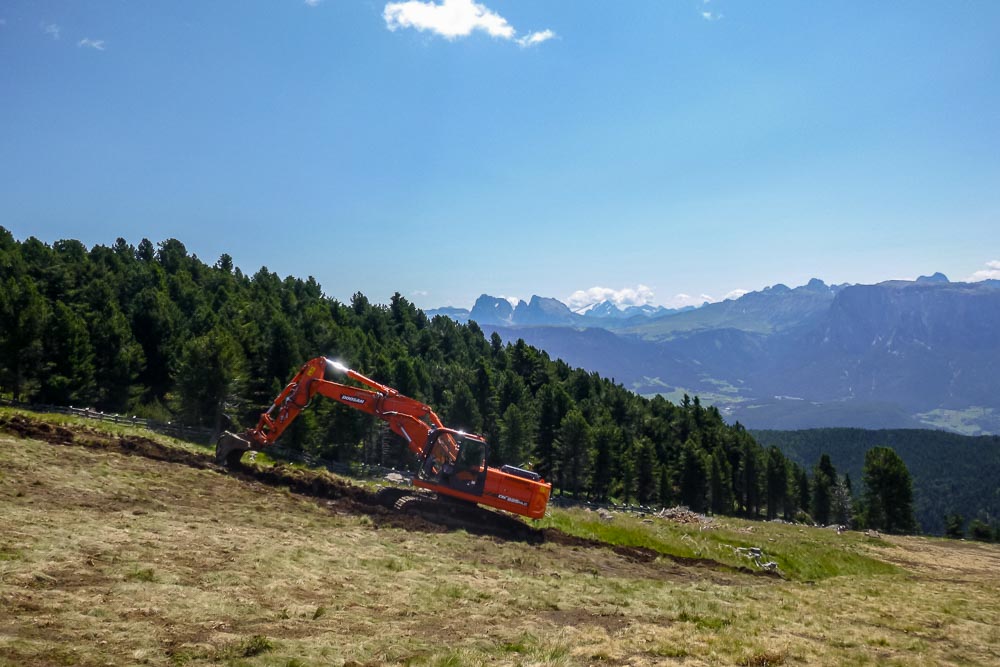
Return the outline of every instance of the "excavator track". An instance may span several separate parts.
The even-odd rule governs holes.
[[[398,497],[393,506],[396,511],[413,515],[451,530],[464,530],[471,534],[492,536],[504,539],[531,542],[540,542],[545,540],[541,531],[526,524],[519,519],[469,503],[434,494],[419,494],[411,493]]]

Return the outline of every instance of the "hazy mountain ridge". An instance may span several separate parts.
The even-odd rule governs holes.
[[[871,428],[941,427],[969,434],[1000,433],[1000,281],[953,283],[940,273],[910,281],[888,281],[872,285],[828,285],[817,279],[795,289],[780,284],[730,300],[690,310],[628,320],[628,326],[600,326],[600,317],[588,320],[553,299],[534,298],[510,308],[508,318],[478,321],[487,332],[495,330],[506,340],[521,339],[571,363],[613,378],[640,393],[663,393],[676,399],[686,391],[720,407],[730,420],[738,419],[753,428],[801,428],[849,426]]]
[[[694,309],[692,305],[677,309],[649,305],[620,307],[608,300],[574,310],[557,299],[533,295],[528,302],[521,300],[514,306],[505,298],[482,294],[471,309],[444,307],[424,311],[430,317],[444,315],[462,323],[472,320],[483,326],[554,326],[595,327],[611,329],[619,329],[662,316],[683,312]]]

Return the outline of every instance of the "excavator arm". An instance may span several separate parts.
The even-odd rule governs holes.
[[[267,411],[261,414],[257,426],[244,432],[244,437],[262,447],[272,445],[317,394],[385,420],[393,431],[405,439],[413,453],[421,456],[430,430],[443,427],[442,422],[430,407],[414,399],[402,395],[394,389],[377,382],[324,357],[318,357],[306,363],[278,396]],[[337,372],[368,387],[367,389],[342,384],[324,379],[329,372]]]

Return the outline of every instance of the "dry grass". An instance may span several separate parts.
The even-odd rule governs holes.
[[[558,665],[995,664],[1000,663],[1000,550],[993,546],[912,538],[849,544],[900,568],[896,574],[835,575],[812,583],[758,578],[726,570],[623,558],[606,549],[502,542],[461,532],[432,533],[375,526],[369,518],[256,483],[243,482],[217,472],[86,448],[58,446],[0,435],[0,655],[0,665],[213,664],[254,665],[403,664],[426,665]],[[760,523],[757,536],[764,542],[780,534]]]

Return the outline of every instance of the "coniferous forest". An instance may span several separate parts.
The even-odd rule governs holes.
[[[695,396],[675,405],[661,397],[643,398],[606,378],[571,367],[520,341],[505,345],[497,335],[487,338],[474,322],[462,326],[443,316],[431,319],[397,293],[388,305],[374,304],[358,291],[347,304],[326,296],[314,278],[281,277],[264,267],[247,276],[225,254],[212,264],[203,262],[176,239],[132,245],[120,237],[113,245],[88,247],[72,239],[46,244],[32,237],[20,242],[0,226],[0,396],[31,402],[80,406],[221,429],[232,419],[237,427],[250,426],[306,360],[325,355],[431,405],[447,425],[481,433],[490,441],[492,462],[529,466],[553,483],[555,493],[577,499],[662,505],[683,504],[697,511],[768,518],[814,515],[823,523],[852,519],[851,483],[820,465],[810,471],[786,458],[776,446],[764,450],[740,424],[727,425],[716,408],[703,406]],[[283,437],[283,446],[332,460],[406,466],[405,448],[394,444],[376,419],[331,402],[316,401]]]

